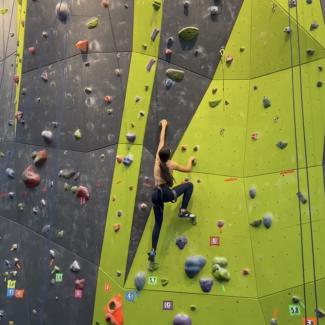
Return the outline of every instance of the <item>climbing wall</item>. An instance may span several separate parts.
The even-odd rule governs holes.
[[[304,1],[270,0],[91,0],[0,0],[0,269],[4,279],[0,284],[0,324],[21,325],[104,325],[169,324],[180,325],[251,324],[321,325],[325,316],[324,218],[325,162],[325,4],[323,0]],[[184,165],[192,155],[197,161],[191,173],[175,173],[176,182],[192,181],[195,191],[188,208],[197,215],[197,223],[177,218],[180,202],[166,204],[155,265],[148,264],[147,253],[151,248],[151,236],[154,220],[150,195],[154,187],[153,164],[159,137],[159,120],[168,119],[166,141],[174,153],[172,159]]]

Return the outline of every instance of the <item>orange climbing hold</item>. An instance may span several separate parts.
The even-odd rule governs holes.
[[[122,298],[121,294],[117,294],[108,302],[106,307],[105,308],[105,314],[106,312],[105,319],[108,324],[115,325],[123,325],[123,319],[122,302]]]
[[[81,51],[83,53],[87,53],[88,51],[88,40],[82,40],[78,41],[75,45],[75,47]]]

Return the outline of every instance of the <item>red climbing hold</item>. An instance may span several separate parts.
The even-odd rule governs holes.
[[[23,171],[22,178],[25,184],[28,188],[33,188],[39,185],[40,183],[40,175],[34,172],[32,166],[30,165]]]
[[[86,187],[82,186],[79,186],[77,189],[76,194],[77,198],[81,199],[80,200],[80,204],[83,205],[85,204],[88,199],[89,201],[90,195],[89,191]]]
[[[75,45],[75,47],[81,51],[83,53],[87,53],[88,51],[88,40],[82,40],[78,41]]]
[[[79,279],[75,280],[75,289],[82,290],[83,290],[85,286],[85,281],[87,281],[83,278],[81,279]]]
[[[105,319],[109,324],[116,325],[123,325],[123,319],[122,302],[122,298],[121,294],[117,294],[108,302],[106,308],[105,306],[105,310],[106,316],[105,314]]]
[[[29,54],[34,55],[36,54],[36,48],[34,47],[29,47],[28,50]]]

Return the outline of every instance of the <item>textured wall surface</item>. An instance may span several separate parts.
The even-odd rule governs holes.
[[[288,0],[163,0],[90,0],[0,0],[0,271],[4,279],[0,283],[0,324],[21,325],[104,325],[172,324],[177,325],[251,324],[321,325],[325,316],[325,266],[324,262],[325,184],[325,33],[323,1],[297,1],[288,6]],[[177,184],[189,179],[195,186],[189,208],[197,215],[197,225],[177,217],[181,202],[166,204],[154,271],[147,262],[147,253],[150,249],[154,217],[150,200],[153,187],[153,163],[159,137],[159,120],[168,119],[166,141],[173,152],[173,159],[183,165],[191,155],[198,160],[191,173],[175,173]],[[184,271],[186,258],[201,255],[207,262],[192,279]],[[227,263],[222,270],[227,278],[222,280],[215,272],[215,257],[226,257]],[[178,33],[185,28],[197,34],[186,40]],[[134,284],[141,272],[145,287],[139,292]],[[175,244],[178,237],[186,237],[187,243],[182,250]],[[176,81],[167,73],[174,68],[181,77]],[[129,165],[120,161],[126,157],[131,161]],[[33,173],[26,176],[28,166]]]

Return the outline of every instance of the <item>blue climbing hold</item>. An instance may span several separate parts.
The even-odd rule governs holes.
[[[186,237],[184,236],[180,236],[176,238],[176,244],[178,248],[182,250],[186,245],[187,243],[188,242]]]
[[[272,224],[272,217],[269,215],[264,215],[263,218],[263,222],[264,226],[268,229],[271,228]]]
[[[144,272],[140,272],[136,274],[134,281],[135,286],[138,291],[140,291],[144,288],[146,280],[146,274]]]
[[[251,199],[254,199],[256,196],[256,189],[254,188],[250,188],[249,191],[249,195]]]
[[[175,83],[174,81],[168,78],[165,80],[165,85],[166,89],[170,89]]]
[[[202,256],[191,256],[187,258],[185,262],[185,272],[189,278],[193,278],[194,277],[199,273],[206,263],[206,259]]]

